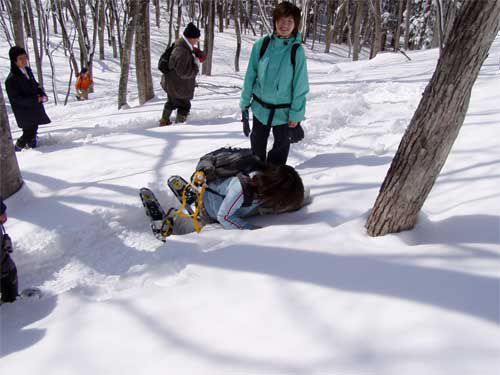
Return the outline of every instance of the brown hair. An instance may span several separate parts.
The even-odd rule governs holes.
[[[294,26],[293,35],[296,35],[299,29],[301,21],[301,11],[298,7],[291,3],[287,1],[283,1],[277,5],[273,12],[273,29],[276,33],[276,24],[279,19],[285,17],[293,17],[294,21]]]
[[[271,208],[276,211],[289,210],[294,210],[298,209],[302,206],[304,198],[304,186],[301,178],[293,167],[285,165],[279,166],[271,166],[267,168],[261,173],[254,176],[251,182],[255,189],[255,196],[258,201],[266,207]]]

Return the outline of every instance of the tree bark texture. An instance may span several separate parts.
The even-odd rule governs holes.
[[[406,6],[405,19],[405,50],[409,51],[410,47],[410,22],[412,14],[412,5],[411,0],[407,0]]]
[[[209,4],[207,22],[205,25],[205,32],[204,39],[205,37],[204,46],[204,51],[207,57],[203,64],[202,69],[203,74],[210,76],[212,71],[213,52],[214,46],[215,19],[215,0],[208,0]]]
[[[43,80],[43,74],[41,56],[41,49],[39,48],[37,36],[36,27],[31,0],[27,0],[25,3],[27,8],[29,23],[31,31],[31,35],[33,44],[33,50],[35,58],[35,62],[37,69],[37,75],[40,86],[44,87]]]
[[[359,61],[360,45],[361,21],[363,17],[364,13],[365,5],[363,2],[357,2],[356,5],[356,12],[354,24],[353,43],[353,61]]]
[[[370,59],[373,59],[380,51],[382,47],[382,40],[381,19],[380,0],[373,0],[373,9],[372,7],[373,15],[373,20],[374,24],[373,33],[372,46],[370,54]]]
[[[120,109],[127,104],[127,96],[129,72],[130,66],[131,53],[134,37],[136,24],[137,10],[136,0],[130,0],[128,4],[128,9],[129,11],[127,25],[126,23],[125,39],[121,53],[121,69],[118,93],[118,109]]]
[[[23,14],[21,4],[21,0],[11,0],[11,17],[15,44],[20,47],[25,48],[24,28],[23,25]]]
[[[138,11],[136,28],[135,47],[135,53],[136,75],[138,88],[139,100],[140,106],[154,97],[154,91],[151,72],[150,30],[149,19],[149,0],[141,0],[138,5]]]
[[[12,137],[2,89],[2,85],[0,85],[0,196],[5,199],[15,193],[21,187],[23,182],[14,149],[14,145]]]
[[[240,1],[242,0],[234,0],[234,20],[236,36],[237,43],[235,57],[235,72],[240,72],[239,63],[241,48],[241,42],[242,42],[240,26]]]
[[[500,4],[497,0],[465,0],[451,31],[448,42],[444,49],[432,78],[425,90],[421,101],[400,144],[380,191],[366,225],[369,236],[377,236],[413,228],[417,221],[418,215],[445,162],[462,125],[469,105],[472,88],[491,45],[499,30]]]

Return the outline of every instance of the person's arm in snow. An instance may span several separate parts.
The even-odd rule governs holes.
[[[304,49],[301,45],[297,50],[296,55],[296,60],[295,71],[293,79],[293,90],[291,107],[289,113],[289,121],[296,123],[303,121],[305,117],[306,97],[309,91],[308,76],[306,58]]]
[[[254,229],[256,228],[234,213],[243,205],[244,197],[241,184],[238,178],[233,178],[229,185],[224,199],[217,213],[217,221],[226,229]]]

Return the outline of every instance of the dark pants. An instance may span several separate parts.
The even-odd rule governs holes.
[[[182,99],[174,98],[168,95],[168,99],[164,106],[162,117],[163,119],[168,120],[173,110],[177,110],[177,116],[188,116],[191,108],[191,103],[189,99]]]
[[[17,139],[16,145],[20,148],[24,148],[27,146],[32,148],[36,147],[36,138],[38,127],[38,125],[33,126],[35,127],[23,128],[23,133],[21,137]]]
[[[252,151],[257,156],[263,161],[275,165],[285,165],[286,163],[290,147],[290,142],[288,136],[288,124],[272,126],[263,125],[254,115],[252,130],[250,138]],[[271,128],[273,133],[274,141],[273,146],[267,155],[267,161],[266,158],[267,143]]]

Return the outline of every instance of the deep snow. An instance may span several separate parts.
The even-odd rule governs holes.
[[[200,155],[224,145],[249,147],[239,121],[238,100],[244,72],[235,73],[232,65],[235,42],[233,33],[218,34],[213,77],[201,76],[188,125],[157,128],[165,96],[159,85],[159,72],[153,69],[157,98],[138,107],[134,70],[130,81],[130,109],[117,111],[116,98],[119,66],[115,58],[95,63],[95,92],[86,103],[72,100],[67,106],[46,105],[53,124],[40,128],[40,147],[17,155],[26,185],[7,201],[9,217],[6,228],[13,237],[21,287],[38,286],[45,292],[42,300],[24,300],[0,307],[0,370],[2,374],[146,374],[166,372],[177,374],[500,374],[500,263],[499,160],[500,36],[495,43],[476,83],[466,121],[443,170],[424,207],[415,230],[374,239],[366,235],[363,225],[404,131],[433,72],[437,59],[437,50],[410,52],[411,62],[401,54],[385,53],[370,61],[348,62],[345,47],[337,46],[331,55],[307,50],[311,89],[304,126],[307,138],[292,147],[289,164],[296,166],[313,193],[314,202],[296,213],[252,219],[265,228],[255,231],[227,231],[213,224],[197,234],[170,237],[165,245],[152,237],[137,194],[141,185],[152,188],[166,207],[175,203],[165,184],[170,174],[190,175]],[[60,100],[66,88],[68,73],[63,55],[55,53]],[[154,63],[166,44],[163,31],[153,30]],[[246,63],[254,37],[244,36],[242,68]],[[8,73],[7,54],[1,54],[1,81]],[[14,138],[20,136],[12,114],[10,120]]]

